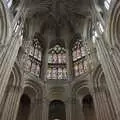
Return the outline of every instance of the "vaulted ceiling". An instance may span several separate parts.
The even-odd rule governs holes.
[[[31,37],[30,35],[34,34],[34,32],[38,32],[39,33],[43,36],[45,37],[45,39],[53,40],[53,41],[58,39],[65,40],[72,39],[72,36],[76,33],[80,33],[82,34],[85,22],[86,17],[90,17],[90,5],[89,0],[33,0],[26,0],[25,3],[27,10],[27,18],[29,22],[29,37]]]

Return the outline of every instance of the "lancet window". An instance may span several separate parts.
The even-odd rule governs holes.
[[[41,71],[42,57],[42,48],[38,38],[34,38],[32,42],[31,43],[29,50],[26,50],[26,53],[28,53],[28,57],[27,62],[25,66],[26,66],[26,71],[30,72],[35,75],[38,76],[40,76]]]
[[[66,52],[65,48],[60,46],[61,45],[55,45],[54,47],[49,50],[48,57],[48,68],[47,75],[47,79],[66,79],[67,77],[66,61]]]
[[[84,42],[80,39],[79,38],[74,42],[72,50],[73,62],[74,75],[77,76],[78,76],[84,73],[88,70],[88,67],[86,57],[87,53],[86,48]]]

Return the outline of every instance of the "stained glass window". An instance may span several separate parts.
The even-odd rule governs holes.
[[[74,75],[77,76],[78,76],[86,72],[87,72],[88,68],[86,57],[86,53],[87,53],[85,44],[84,44],[82,40],[78,39],[77,40],[73,45],[72,52],[73,59],[73,63]]]
[[[42,49],[40,45],[39,40],[35,38],[36,39],[32,39],[34,40],[30,43],[30,47],[29,47],[27,51],[26,49],[26,54],[28,54],[28,58],[26,64],[25,65],[25,69],[27,72],[31,72],[33,74],[37,76],[40,76],[41,69],[39,68],[41,68],[42,56]]]
[[[48,57],[48,68],[47,75],[47,79],[66,79],[67,77],[66,62],[66,52],[65,48],[60,46],[61,45],[55,45],[54,47],[49,50]]]

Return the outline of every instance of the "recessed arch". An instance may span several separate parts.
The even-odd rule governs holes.
[[[65,105],[63,101],[59,100],[54,100],[50,102],[49,107],[49,112],[48,119],[51,120],[66,120],[66,116]]]
[[[92,96],[89,94],[85,96],[82,100],[83,108],[82,107],[84,115],[85,116],[85,120],[96,120],[96,116],[94,107],[93,100]]]
[[[30,118],[34,116],[34,119],[38,119],[36,118],[42,119],[42,111],[43,107],[42,103],[43,99],[43,95],[42,86],[41,87],[40,83],[38,83],[35,81],[31,79],[25,79],[23,85],[23,93],[21,97],[21,100],[19,104],[19,109],[17,118],[19,118],[16,120],[21,120],[21,119],[25,120],[29,120]],[[26,113],[21,112],[23,111]],[[27,103],[27,104],[24,103],[28,102]],[[38,112],[39,111],[41,112]]]
[[[111,48],[112,48],[116,47],[117,49],[117,47],[120,48],[120,39],[119,41],[120,37],[119,33],[120,31],[120,1],[116,1],[116,3],[115,3],[111,13],[110,16],[109,21],[108,34],[108,38],[106,38],[110,40],[109,41]]]
[[[88,80],[83,80],[76,82],[72,87],[72,96],[75,95],[77,95],[79,91],[83,88],[85,88],[89,89],[88,84]]]
[[[30,79],[25,79],[23,85],[24,91],[27,87],[28,88],[32,89],[36,96],[39,96],[39,99],[42,99],[43,97],[43,86],[39,83],[34,80]]]

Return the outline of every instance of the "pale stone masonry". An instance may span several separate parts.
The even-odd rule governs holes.
[[[0,0],[0,120],[120,120],[120,40],[120,1],[118,0]],[[56,50],[55,48],[56,44],[60,46]]]

